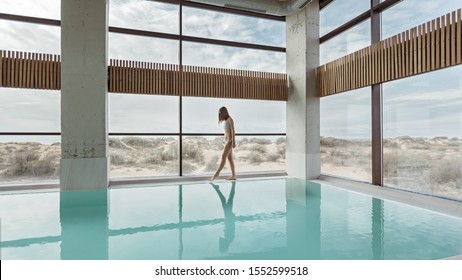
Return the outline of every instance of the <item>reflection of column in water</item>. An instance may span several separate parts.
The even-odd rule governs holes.
[[[384,204],[383,200],[372,198],[372,247],[373,259],[384,259]]]
[[[235,235],[235,224],[236,218],[233,212],[233,201],[235,193],[236,180],[231,182],[232,185],[229,196],[227,202],[219,187],[219,186],[213,183],[211,183],[212,186],[217,193],[221,202],[224,213],[225,220],[224,237],[220,237],[219,242],[219,250],[222,252],[227,252],[231,243],[234,239]]]
[[[60,193],[60,211],[61,233],[61,259],[108,259],[108,193],[107,189],[100,189],[96,190],[88,190],[64,191]]]
[[[178,200],[179,206],[179,244],[178,259],[181,260],[182,260],[183,250],[184,246],[183,245],[183,232],[182,213],[182,208],[183,194],[182,189],[183,191],[182,185],[179,185],[179,202]]]
[[[321,259],[321,227],[320,223],[321,211],[321,189],[319,184],[314,183],[303,180],[290,178],[286,180],[286,199],[287,203],[286,214],[287,238],[287,247],[288,249],[286,258],[293,259]]]

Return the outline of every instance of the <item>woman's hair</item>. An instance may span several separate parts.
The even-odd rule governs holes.
[[[219,123],[228,119],[229,118],[229,114],[227,108],[225,107],[221,107],[219,110],[218,115],[218,119]]]

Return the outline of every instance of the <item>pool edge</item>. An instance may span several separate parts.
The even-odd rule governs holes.
[[[352,181],[330,176],[322,175],[317,179],[310,181],[330,184],[334,186],[361,193],[381,199],[394,201],[417,207],[447,215],[453,216],[458,218],[462,218],[462,202],[454,200],[427,195],[390,188],[378,186],[362,182]]]

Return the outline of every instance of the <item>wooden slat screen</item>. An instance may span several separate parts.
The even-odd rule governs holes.
[[[0,87],[26,88],[39,89],[48,89],[55,90],[60,89],[61,73],[60,55],[56,55],[14,51],[8,51],[0,50]]]
[[[108,91],[116,93],[145,94],[170,95],[179,96],[182,91],[183,96],[251,99],[270,100],[287,100],[288,90],[287,75],[283,74],[193,66],[184,66],[181,72],[178,65],[168,64],[111,59],[108,68]],[[0,87],[61,90],[61,59],[58,55],[0,50]]]
[[[180,96],[180,82],[179,67],[178,65],[144,62],[111,59],[108,69],[108,91],[117,93],[151,94]]]
[[[288,90],[287,75],[274,73],[239,70],[193,66],[186,66],[180,71],[179,66],[170,64],[137,62],[111,59],[109,66],[109,92],[121,93],[151,94],[179,96],[181,91],[183,96],[250,99],[271,100],[287,100],[288,96]]]
[[[317,72],[319,95],[321,97],[389,81],[403,78],[443,68],[462,64],[462,52],[461,48],[462,42],[462,8],[458,10],[418,26],[343,57],[318,67]]]

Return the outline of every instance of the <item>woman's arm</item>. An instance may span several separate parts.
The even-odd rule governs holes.
[[[230,130],[232,142],[232,147],[234,148],[236,147],[235,134],[234,122],[232,118],[230,116],[229,120]]]

